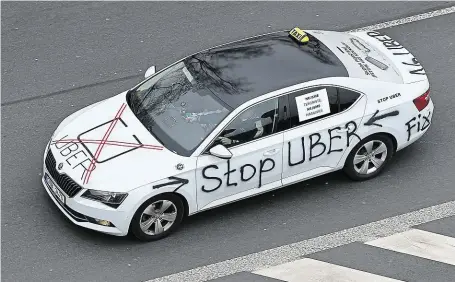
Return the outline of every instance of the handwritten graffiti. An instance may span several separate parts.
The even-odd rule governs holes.
[[[206,188],[205,185],[202,185],[201,190],[205,192],[211,192],[215,191],[219,188],[221,187],[222,183],[223,183],[221,179],[217,177],[214,177],[206,175],[206,171],[209,169],[218,169],[218,166],[216,165],[210,165],[205,167],[204,167],[202,171],[202,175],[204,179],[211,179],[216,180],[219,182],[217,186],[215,188],[209,189]]]
[[[81,181],[83,178],[85,184],[87,184],[90,177],[91,172],[96,169],[96,164],[100,164],[111,160],[132,151],[140,148],[144,149],[159,150],[163,150],[162,146],[143,144],[136,135],[132,134],[132,136],[136,142],[130,142],[113,140],[109,140],[109,137],[117,124],[117,123],[122,124],[126,129],[127,125],[121,116],[127,104],[122,104],[114,119],[108,121],[89,129],[78,135],[76,139],[68,138],[68,135],[65,136],[58,140],[53,140],[51,143],[59,152],[62,157],[65,157],[65,161],[74,169],[82,169],[81,176]],[[100,158],[102,149],[106,146],[116,147],[115,154],[111,154],[107,156],[103,154],[104,159]],[[99,135],[101,139],[97,139],[83,138],[84,135]],[[96,145],[96,151],[92,152],[88,146],[93,144]],[[103,128],[107,127],[107,131]],[[98,129],[99,133],[96,132]]]
[[[216,165],[210,165],[202,169],[202,175],[204,179],[210,179],[218,181],[218,185],[213,188],[208,188],[204,185],[202,185],[201,190],[205,192],[212,192],[217,190],[222,186],[223,182],[221,178],[214,176],[210,176],[206,174],[207,170],[212,169],[217,170],[220,168]],[[275,167],[275,160],[268,158],[260,160],[259,167],[259,184],[258,188],[262,187],[262,182],[263,174],[267,172],[272,171]],[[240,178],[242,182],[246,182],[252,179],[255,175],[257,171],[256,167],[252,164],[244,164],[239,168],[240,174]],[[238,169],[231,169],[231,165],[230,160],[227,160],[227,171],[223,174],[227,177],[226,186],[236,186],[239,184],[235,182],[230,183],[230,176]],[[249,176],[245,177],[246,174],[244,169],[248,167],[252,169]]]
[[[407,55],[411,55],[412,56],[402,45],[391,38],[376,31],[368,31],[367,35],[381,42],[387,49],[392,50],[402,50],[399,52],[393,52],[392,54],[395,56]],[[411,57],[411,62],[402,62],[403,65],[406,65],[416,67],[416,69],[410,70],[409,73],[417,75],[426,75],[426,74],[423,67],[418,61],[415,57]]]
[[[423,67],[418,60],[415,57],[411,59],[412,61],[411,63],[405,62],[401,62],[405,65],[411,66],[418,67],[418,69],[416,69],[409,71],[412,74],[425,75],[424,69]]]
[[[341,130],[341,127],[336,127],[328,130],[329,138],[329,148],[327,154],[329,154],[333,152],[341,152],[344,150],[340,148],[338,149],[332,149],[332,140],[339,139],[343,138],[339,135],[332,136],[332,132],[336,130]],[[356,136],[358,137],[357,134]]]
[[[256,167],[254,165],[248,164],[246,164],[242,166],[241,165],[240,170],[241,178],[242,182],[246,182],[253,178],[255,176],[256,172]],[[251,175],[247,178],[244,177],[245,173],[245,169],[246,167],[250,167],[253,170]]]
[[[94,165],[90,168],[90,164],[92,161],[93,155],[89,150],[87,154],[83,149],[87,149],[86,144],[100,144],[103,140],[81,139],[71,139],[66,135],[60,139],[52,141],[51,144],[58,150],[61,156],[66,157],[64,161],[74,169],[83,168],[81,175],[81,180],[89,168],[93,170],[97,167]],[[163,150],[163,146],[149,145],[141,143],[137,137],[133,135],[138,142],[139,143],[135,143],[120,141],[105,141],[104,144],[110,146],[129,148],[133,148],[118,154],[105,160],[95,159],[95,163],[99,164],[120,156],[133,150],[138,148],[153,150]]]
[[[399,115],[399,111],[396,110],[382,115],[377,116],[377,115],[379,112],[379,110],[375,110],[377,111],[369,118],[367,122],[364,123],[364,125],[369,126],[375,125],[381,127],[383,125],[376,123],[376,121],[392,116],[397,116]]]
[[[107,141],[119,119],[123,113],[126,107],[126,103],[123,103],[116,114],[114,120],[110,121],[109,126],[102,139],[101,143],[99,144],[98,145],[94,156],[92,156],[92,159],[89,165],[89,168],[85,171],[87,172],[84,177],[84,184],[87,184],[94,169],[95,163],[99,157],[104,147],[105,143],[105,141]],[[80,135],[77,137],[80,138]]]
[[[414,128],[417,134],[418,133],[425,130],[430,126],[431,122],[431,112],[430,110],[427,116],[419,114],[417,117],[413,117],[412,119],[405,123],[405,125],[407,129],[407,141],[409,141],[412,135],[412,132]]]
[[[302,157],[300,161],[293,163],[292,164],[291,157],[291,151],[292,153],[291,146],[291,142],[288,142],[288,164],[290,167],[302,164],[305,160],[305,152],[304,137],[301,137],[302,155]]]
[[[65,139],[69,136],[67,135],[58,140],[55,140],[50,143],[59,151],[61,156],[66,157],[64,161],[71,166],[73,170],[79,170],[82,168],[81,176],[81,180],[88,170],[91,162],[91,159],[78,144],[79,142],[78,140],[70,139]],[[90,168],[95,170],[96,165]]]
[[[293,144],[288,141],[288,164],[290,167],[302,164],[306,161],[305,147],[309,148],[308,161],[311,161],[320,157],[324,154],[330,154],[336,152],[342,152],[344,148],[334,148],[332,142],[337,139],[341,139],[343,137],[333,132],[336,130],[341,130],[341,127],[335,127],[327,130],[327,134],[329,135],[328,142],[324,143],[321,133],[315,133],[311,134],[307,137],[301,137],[300,140],[301,145],[297,145],[302,148],[302,151],[293,149]],[[259,189],[262,185],[263,175],[275,169],[275,161],[269,157],[264,159],[261,159],[258,166],[249,163],[243,164],[238,168],[241,182],[249,182],[258,172],[259,180]],[[219,168],[217,165],[208,165],[202,169],[202,177],[207,180],[216,180],[217,184],[213,187],[206,187],[206,185],[202,185],[201,190],[205,192],[214,192],[223,186],[223,179],[219,177],[215,176],[215,174]],[[347,140],[345,145],[349,148],[351,137],[355,137],[361,140],[359,136],[355,133],[357,129],[357,125],[353,120],[344,125],[345,130],[343,134]],[[230,160],[227,160],[227,171],[222,175],[226,176],[226,187],[239,185],[237,183],[232,181],[232,176],[237,170],[237,168],[232,169]],[[301,156],[299,160],[293,162],[292,154],[298,153]],[[305,143],[305,139],[308,143],[306,147]]]
[[[341,139],[343,136],[333,134],[333,131],[337,130],[341,130],[341,127],[333,127],[335,128],[328,129],[327,132],[329,136],[329,140],[328,144],[321,142],[322,137],[320,133],[313,133],[308,136],[309,142],[309,156],[308,161],[311,161],[321,156],[325,153],[330,154],[334,152],[342,152],[344,148],[338,148],[334,149],[333,146],[332,141],[336,139]],[[296,152],[292,148],[292,144],[289,140],[288,145],[288,164],[290,167],[299,165],[304,163],[306,159],[305,146],[305,138],[301,136],[301,160],[292,163],[292,152]],[[357,129],[357,125],[354,121],[350,121],[345,125],[345,129],[348,129],[345,133],[347,141],[346,147],[349,147],[351,137],[354,136],[361,140],[361,139],[355,132]],[[315,154],[316,148],[319,148],[319,153]],[[351,128],[353,130],[348,130]]]
[[[187,184],[188,184],[189,180],[173,176],[167,178],[171,181],[168,182],[156,185],[153,186],[153,189],[158,189],[166,186],[180,184],[174,191],[175,192],[183,186]]]
[[[368,31],[367,34],[368,35],[383,43],[383,44],[387,49],[392,50],[398,50],[402,49],[406,50],[402,45],[388,36],[376,31]],[[404,52],[400,53],[392,53],[395,55],[404,55],[411,54],[408,52]]]

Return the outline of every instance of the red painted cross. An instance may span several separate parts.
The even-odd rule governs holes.
[[[53,141],[52,144],[63,143],[80,143],[99,144],[88,167],[84,172],[83,176],[84,178],[83,183],[87,184],[90,178],[91,174],[94,169],[95,163],[98,159],[105,145],[111,146],[115,146],[131,148],[140,148],[156,150],[163,150],[162,146],[142,144],[121,141],[117,141],[109,140],[108,139],[116,125],[126,107],[126,103],[123,103],[114,118],[109,125],[109,126],[102,139],[101,140],[91,139],[62,139],[57,141]]]

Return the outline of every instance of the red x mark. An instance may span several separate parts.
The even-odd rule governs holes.
[[[125,108],[126,108],[126,104],[124,103],[123,103],[117,113],[115,117],[110,124],[107,130],[98,146],[93,158],[91,161],[89,166],[87,170],[87,173],[84,178],[84,184],[87,184],[89,180],[92,170],[93,165],[94,166],[95,162],[98,158],[106,142],[109,137],[122,114]]]
[[[120,141],[113,141],[108,139],[126,107],[126,103],[123,103],[114,118],[111,122],[106,132],[101,140],[91,139],[62,139],[57,141],[53,141],[52,144],[61,143],[83,143],[98,144],[98,146],[88,168],[84,172],[85,175],[83,183],[87,184],[90,178],[91,174],[94,169],[95,163],[98,159],[105,145],[125,147],[132,148],[140,148],[158,150],[163,150],[162,146],[142,144]]]
[[[159,150],[163,150],[162,146],[133,143],[121,141],[116,141],[106,140],[105,144],[113,146],[127,147],[130,148],[141,148]],[[63,139],[56,141],[52,142],[52,144],[56,144],[61,143],[65,144],[70,143],[80,143],[97,144],[101,144],[102,140],[82,139]]]

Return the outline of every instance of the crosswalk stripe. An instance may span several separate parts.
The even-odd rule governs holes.
[[[363,282],[367,281],[372,282],[395,282],[402,281],[366,272],[312,259],[308,258],[302,259],[256,271],[252,273],[289,282],[320,282],[324,281],[353,282]]]
[[[407,231],[399,233],[367,242],[365,244],[389,250],[407,254],[424,258],[448,264],[455,265],[455,238],[450,237],[426,231],[416,229],[412,229]]]

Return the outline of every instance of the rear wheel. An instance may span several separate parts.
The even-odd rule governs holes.
[[[131,224],[131,230],[135,237],[143,241],[152,241],[161,239],[167,236],[176,230],[180,225],[182,221],[184,213],[184,206],[181,200],[177,195],[171,194],[164,194],[153,197],[140,206],[133,217]]]
[[[393,141],[386,135],[379,134],[377,135],[369,136],[357,144],[350,153],[345,164],[344,171],[351,179],[359,181],[366,180],[376,177],[381,172],[391,159],[394,153]]]

